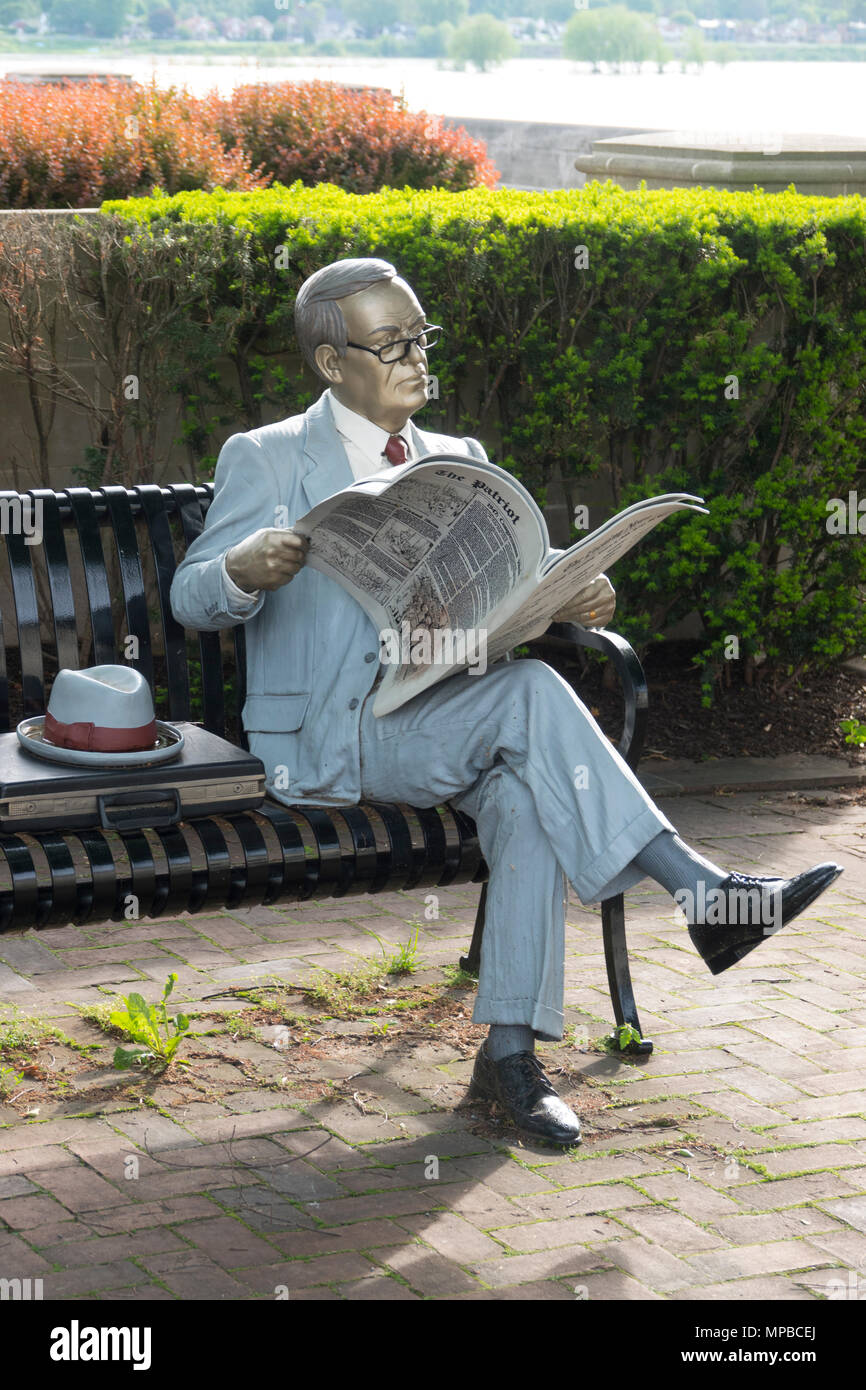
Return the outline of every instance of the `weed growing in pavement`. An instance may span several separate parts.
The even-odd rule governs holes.
[[[442,967],[443,973],[447,986],[451,988],[467,989],[477,987],[478,981],[478,975],[459,966],[449,963]]]
[[[385,988],[386,973],[380,964],[367,961],[352,971],[333,971],[324,969],[316,976],[298,987],[310,1004],[333,1013],[353,1009],[364,999]]]
[[[125,1032],[131,1040],[144,1046],[144,1052],[126,1050],[118,1045],[112,1062],[117,1070],[124,1070],[141,1063],[154,1062],[167,1066],[171,1063],[182,1040],[190,1026],[190,1019],[182,1013],[170,1018],[167,1013],[166,1002],[177,980],[176,972],[172,972],[168,977],[161,1000],[157,1005],[149,1005],[139,993],[133,993],[123,998],[124,1008],[110,1013],[110,1023]]]
[[[18,1072],[12,1067],[4,1065],[0,1065],[0,1100],[8,1099],[24,1079],[23,1073]]]
[[[624,1023],[619,1025],[610,1033],[599,1039],[599,1046],[606,1052],[616,1055],[624,1053],[633,1045],[642,1042],[641,1032],[628,1023]]]
[[[414,936],[409,939],[390,959],[386,967],[386,974],[391,975],[412,974],[418,969],[420,962],[418,954],[418,940],[419,924],[409,923],[415,926]]]
[[[76,1008],[83,1020],[94,1025],[107,1035],[118,1038],[128,1037],[127,1031],[116,1026],[111,1021],[112,1006],[108,1004],[93,1004],[83,1005],[71,1003],[71,1007]]]
[[[98,1044],[83,1044],[71,1038],[55,1025],[46,1023],[38,1019],[26,1018],[0,1023],[0,1049],[7,1054],[14,1051],[28,1051],[38,1047],[49,1041],[54,1041],[81,1053],[92,1050]]]

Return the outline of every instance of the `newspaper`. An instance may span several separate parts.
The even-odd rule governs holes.
[[[362,606],[379,632],[382,673],[372,709],[380,718],[455,671],[465,669],[482,674],[488,664],[547,630],[555,614],[669,514],[683,509],[707,513],[701,498],[679,493],[650,498],[630,506],[564,551],[552,549],[543,515],[524,485],[498,466],[462,455],[440,454],[392,467],[363,479],[328,498],[294,523],[293,531],[310,539],[306,563],[340,583]]]

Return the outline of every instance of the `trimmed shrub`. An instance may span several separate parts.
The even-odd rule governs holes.
[[[93,207],[102,201],[160,190],[168,194],[197,189],[256,190],[274,181],[337,182],[350,191],[369,192],[386,185],[466,189],[480,182],[492,188],[498,176],[481,143],[471,140],[464,130],[444,129],[440,118],[410,112],[387,93],[350,91],[322,82],[239,88],[227,99],[214,92],[202,99],[191,96],[185,89],[133,85],[112,81],[43,87],[0,82],[0,207]]]
[[[175,88],[131,87],[120,81],[38,86],[0,82],[0,205],[8,208],[96,206],[107,197],[123,197],[160,188],[167,192],[224,187],[248,190],[265,186],[268,180],[252,173],[246,152],[239,146],[228,152],[202,103]]]
[[[305,184],[334,183],[348,192],[369,193],[386,186],[425,189],[439,187],[457,191],[480,185],[493,188],[499,175],[488,159],[483,144],[470,138],[464,130],[445,127],[441,117],[410,112],[387,91],[353,91],[325,82],[247,86],[235,90],[229,101],[213,103],[214,121],[227,148],[245,148],[253,164],[267,170],[278,183],[289,184],[299,179]]]

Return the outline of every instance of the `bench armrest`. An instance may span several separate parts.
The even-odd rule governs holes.
[[[572,622],[552,623],[545,635],[565,640],[579,647],[590,647],[603,653],[611,660],[618,674],[624,701],[624,714],[623,729],[617,749],[634,772],[637,767],[643,750],[648,710],[648,691],[644,671],[636,654],[624,637],[607,629],[593,630]]]

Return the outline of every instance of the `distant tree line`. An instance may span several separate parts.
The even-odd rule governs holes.
[[[438,0],[434,6],[425,0],[323,0],[0,0],[0,25],[6,27],[18,19],[37,20],[45,12],[53,31],[110,38],[120,35],[135,21],[156,37],[171,37],[185,23],[199,15],[218,24],[225,19],[263,16],[277,25],[276,35],[280,36],[285,20],[310,43],[326,16],[342,15],[346,22],[354,24],[370,38],[401,24],[432,32],[444,25],[458,27],[472,17],[486,15],[501,20],[518,17],[565,23],[577,12],[599,14],[612,8],[694,22],[700,19],[768,19],[780,23],[796,19],[820,25],[866,22],[866,0],[628,0],[625,5],[595,0],[577,10],[575,0]]]

